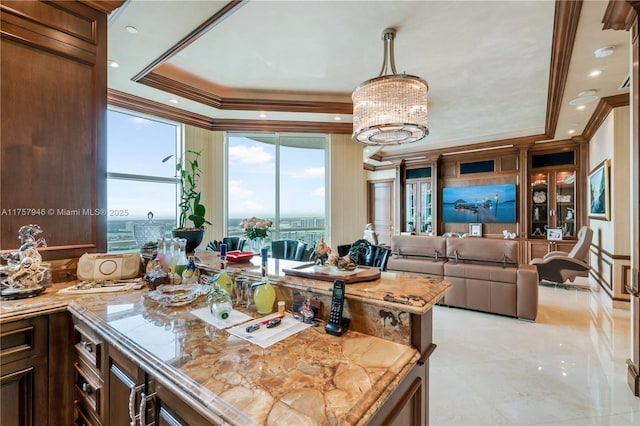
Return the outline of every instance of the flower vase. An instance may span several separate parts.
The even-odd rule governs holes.
[[[262,238],[257,238],[249,240],[250,247],[252,252],[256,253],[260,253],[261,248],[262,248],[264,243],[264,239]]]

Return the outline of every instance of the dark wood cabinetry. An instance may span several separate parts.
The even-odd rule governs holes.
[[[106,214],[90,214],[106,208],[106,168],[105,141],[107,60],[106,55],[106,10],[97,10],[77,1],[3,1],[0,7],[1,15],[0,66],[2,82],[1,109],[0,179],[6,189],[0,195],[0,204],[5,211],[0,218],[0,250],[16,248],[18,229],[25,224],[36,223],[44,229],[48,247],[43,253],[47,259],[78,257],[85,251],[106,251]],[[122,2],[94,2],[102,8],[112,9]]]
[[[219,424],[223,422],[200,413],[188,402],[188,398],[178,396],[167,387],[161,384],[151,375],[146,372],[131,359],[113,346],[108,344],[88,325],[76,319],[74,329],[75,334],[74,345],[75,359],[73,380],[75,389],[74,420],[76,425],[104,426],[108,425],[117,426],[132,424],[179,425],[192,425]]]
[[[582,194],[581,187],[583,179],[580,165],[581,153],[580,147],[575,144],[561,144],[557,148],[542,150],[533,150],[529,153],[528,186],[526,193],[527,201],[527,223],[528,255],[527,262],[535,258],[539,258],[552,251],[570,251],[575,244],[577,233],[582,223]],[[553,230],[557,236],[561,236],[561,241],[549,240],[547,236],[548,230]]]
[[[31,319],[18,321],[2,325],[0,335],[1,349],[0,353],[2,373],[0,379],[1,398],[0,413],[0,425],[29,425],[46,424],[48,420],[48,408],[47,404],[48,394],[48,322],[46,316]]]
[[[5,323],[0,326],[0,358],[1,366],[0,387],[1,391],[0,406],[0,425],[62,425],[71,423],[71,410],[67,407],[72,399],[68,380],[71,370],[69,354],[69,315],[66,311]]]

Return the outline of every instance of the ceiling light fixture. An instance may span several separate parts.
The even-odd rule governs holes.
[[[615,47],[616,46],[608,45],[610,46],[606,46],[596,49],[594,52],[594,56],[597,58],[601,58],[609,56],[614,53]]]
[[[600,70],[593,70],[589,75],[590,77],[594,77],[598,76],[602,74],[602,71]]]
[[[598,95],[595,95],[596,91],[597,90],[591,89],[583,91],[578,93],[578,97],[569,101],[569,104],[575,106],[579,105],[583,105],[594,101],[598,99]]]
[[[108,65],[112,68],[118,68],[120,65],[116,61],[112,60],[108,60]]]
[[[423,79],[416,76],[404,74],[397,74],[394,57],[394,42],[396,30],[388,27],[382,34],[382,38],[384,45],[384,58],[381,71],[378,77],[362,82],[352,93],[353,107],[353,139],[364,144],[373,145],[392,145],[416,142],[428,135],[427,120],[427,105],[428,83]],[[392,75],[387,75],[387,68],[390,64]]]
[[[580,105],[575,109],[580,110],[582,110],[586,108],[585,105]]]
[[[178,104],[180,102],[176,99],[174,98],[170,98],[172,99],[169,99],[169,102],[174,104]]]

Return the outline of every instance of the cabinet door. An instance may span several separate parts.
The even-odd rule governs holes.
[[[534,237],[546,237],[547,229],[561,229],[563,237],[575,237],[576,233],[575,223],[576,219],[575,203],[576,193],[576,170],[564,170],[560,171],[541,172],[533,174],[530,180],[531,189],[530,198],[530,225],[529,236]]]
[[[48,424],[48,412],[47,406],[48,396],[48,381],[47,360],[45,354],[40,356],[27,358],[7,364],[2,364],[2,374],[0,378],[0,424],[4,426],[19,426]]]
[[[109,354],[108,399],[108,420],[107,424],[115,426],[128,425],[139,417],[140,395],[144,391],[145,382],[145,374],[132,362],[119,353],[113,351],[110,347]]]
[[[549,226],[549,177],[547,173],[537,173],[531,177],[531,188],[530,201],[531,205],[530,214],[531,214],[529,235],[535,237],[541,237],[546,236],[546,231]]]
[[[555,208],[554,212],[555,220],[554,226],[561,229],[564,237],[576,237],[575,220],[575,194],[576,196],[575,185],[576,175],[575,171],[562,171],[555,174]]]
[[[433,231],[432,208],[432,192],[430,179],[417,181],[407,182],[405,189],[406,194],[405,205],[405,218],[404,231],[419,234],[429,234]]]
[[[190,425],[194,426],[214,424],[222,424],[225,422],[221,419],[210,415],[205,416],[194,409],[192,404],[187,404],[180,398],[165,387],[159,384],[155,386],[156,393],[153,403],[154,411],[153,415],[156,420],[155,424],[159,426],[173,426]]]

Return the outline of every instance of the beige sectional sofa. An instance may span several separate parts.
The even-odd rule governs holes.
[[[441,304],[506,315],[528,320],[535,321],[538,307],[538,273],[534,266],[517,263],[519,242],[511,240],[480,238],[465,238],[429,236],[398,235],[391,238],[391,255],[387,267],[387,271],[414,273],[441,277],[452,283],[452,288],[445,296]]]

